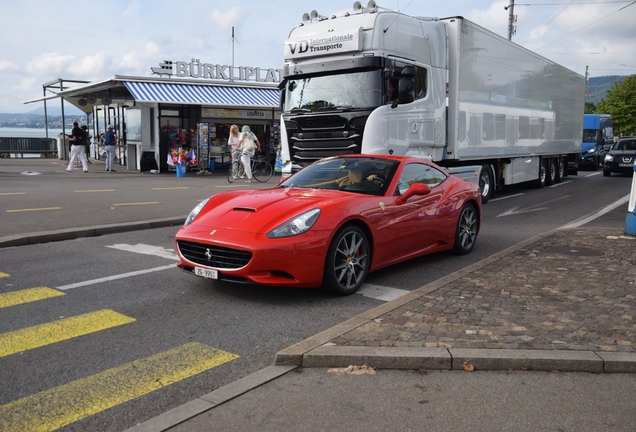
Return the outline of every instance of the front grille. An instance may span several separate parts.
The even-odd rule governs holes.
[[[318,129],[322,129],[345,128],[347,123],[347,119],[340,116],[317,116],[315,117],[301,117],[296,120],[300,126],[302,130]]]
[[[188,260],[196,264],[222,269],[237,269],[246,266],[250,261],[252,257],[252,253],[247,251],[195,242],[183,241],[178,241],[177,244],[180,253]]]

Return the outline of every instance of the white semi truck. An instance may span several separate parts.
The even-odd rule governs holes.
[[[380,8],[371,0],[365,8],[357,1],[352,9],[323,17],[315,10],[303,17],[304,23],[293,29],[284,44],[284,65],[281,86],[281,139],[284,176],[323,157],[351,153],[412,155],[430,159],[453,173],[472,172],[481,186],[484,202],[505,185],[534,181],[538,187],[561,181],[569,173],[576,173],[582,145],[585,80],[583,76],[544,58],[461,17],[442,18],[415,17]]]

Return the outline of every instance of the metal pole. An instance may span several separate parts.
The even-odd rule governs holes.
[[[514,26],[514,0],[510,0],[510,3],[508,7],[509,13],[508,37],[508,40],[511,40],[512,38]]]

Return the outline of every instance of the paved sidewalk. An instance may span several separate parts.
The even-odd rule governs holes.
[[[232,410],[248,412],[252,409],[251,397],[239,397],[258,387],[287,375],[277,390],[284,394],[284,388],[304,387],[311,393],[310,378],[302,374],[286,375],[293,370],[307,368],[348,368],[349,372],[364,372],[371,369],[448,370],[483,371],[489,370],[554,371],[606,373],[636,373],[636,237],[624,234],[624,229],[580,228],[553,232],[535,237],[360,315],[277,353],[274,365],[130,429],[134,431],[161,431],[171,429],[182,431],[214,430],[207,425],[215,415],[210,410],[232,400]],[[379,396],[388,410],[400,410],[400,393],[390,392]],[[322,387],[314,392],[340,394],[339,381],[318,378]],[[232,421],[232,430],[256,430],[250,415]],[[376,380],[356,382],[359,394],[374,395]],[[343,406],[341,412],[330,412],[332,416],[345,418],[350,408]],[[278,403],[273,400],[260,408],[265,411]],[[636,385],[636,375],[629,375],[629,383]]]

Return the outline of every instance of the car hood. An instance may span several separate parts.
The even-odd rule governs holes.
[[[311,209],[337,206],[347,199],[351,199],[353,194],[339,191],[330,191],[313,189],[287,188],[274,188],[241,192],[228,192],[212,196],[209,202],[188,228],[208,230],[213,229],[227,229],[244,231],[256,233],[266,233],[290,218]]]

